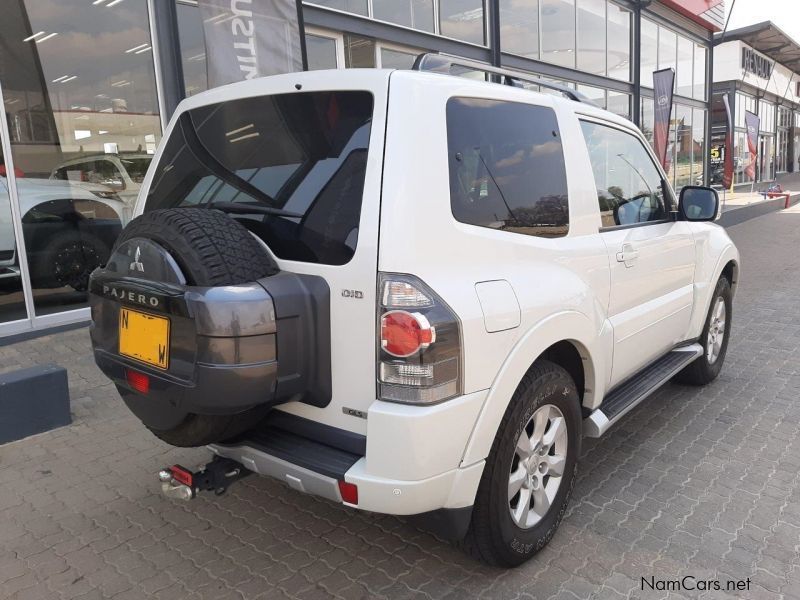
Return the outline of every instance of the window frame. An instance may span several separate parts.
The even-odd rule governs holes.
[[[635,130],[614,122],[592,115],[576,112],[579,127],[581,121],[589,122],[610,128],[629,135],[637,140],[660,175],[662,188],[666,185],[671,206],[665,206],[666,218],[657,220],[622,225],[604,226],[600,217],[599,204],[595,203],[597,214],[600,219],[600,224],[598,228],[599,233],[670,223],[676,221],[678,213],[677,209],[678,205],[674,192],[650,145],[643,136],[639,130]],[[588,145],[581,132],[582,142],[587,154],[587,159],[591,167],[591,161],[589,157]],[[594,174],[592,170],[592,180],[597,190],[597,186],[594,180]]]

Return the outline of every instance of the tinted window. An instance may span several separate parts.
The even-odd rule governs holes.
[[[663,220],[667,217],[660,173],[642,144],[636,137],[617,129],[594,123],[582,121],[581,125],[588,148],[596,186],[603,227],[607,227]]]
[[[451,98],[447,105],[447,128],[451,205],[454,218],[464,223],[543,237],[563,236],[567,233],[569,221],[566,178],[561,140],[555,114],[550,108],[517,103],[467,98]]]
[[[164,149],[149,192],[145,210],[182,206],[214,208],[228,212],[264,241],[278,257],[291,260],[339,265],[349,262],[356,247],[369,141],[373,101],[371,93],[358,91],[300,93],[248,98],[198,108],[182,114]]]

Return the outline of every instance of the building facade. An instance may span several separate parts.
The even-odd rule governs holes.
[[[734,186],[747,186],[774,181],[779,174],[800,170],[800,60],[800,45],[770,21],[727,32],[723,38],[717,38],[717,45],[714,50],[714,77],[712,107],[712,153],[716,164],[711,166],[712,183],[721,182],[721,163],[725,148],[726,117],[723,100],[726,95],[733,114],[734,132],[733,140],[734,172]],[[743,167],[752,161],[746,138],[745,111],[757,114],[760,118],[755,180],[747,176]]]
[[[3,114],[0,138],[0,337],[88,320],[86,282],[90,270],[105,259],[117,233],[128,220],[144,173],[177,101],[207,89],[203,22],[195,0],[8,0],[0,27],[0,80]],[[319,0],[303,4],[309,69],[365,67],[408,68],[421,51],[441,51],[527,72],[574,87],[596,103],[637,123],[652,141],[653,121],[653,70],[672,67],[676,72],[668,173],[675,187],[707,180],[712,49],[714,32],[722,29],[723,0]],[[214,25],[228,26],[222,18]]]

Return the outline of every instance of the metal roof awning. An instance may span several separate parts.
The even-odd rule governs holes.
[[[767,21],[726,32],[724,37],[720,34],[715,35],[714,40],[715,45],[730,41],[741,41],[796,73],[800,73],[800,44],[770,21]]]

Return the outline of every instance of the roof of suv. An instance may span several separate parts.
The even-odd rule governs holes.
[[[404,80],[429,80],[434,77],[440,83],[443,77],[452,79],[454,87],[458,87],[461,94],[468,89],[477,96],[486,92],[496,99],[500,90],[521,90],[516,87],[439,73],[425,71],[365,68],[345,69],[318,70],[269,76],[230,84],[202,92],[184,100],[180,104],[175,114],[202,106],[247,97],[279,93],[289,93],[307,88],[314,90],[333,90],[343,87],[354,89],[361,85],[373,88],[382,83],[386,86],[390,77],[399,76]],[[545,93],[529,90],[525,91],[579,114],[600,118],[637,132],[640,130],[629,120],[587,102],[580,102],[552,93]]]

